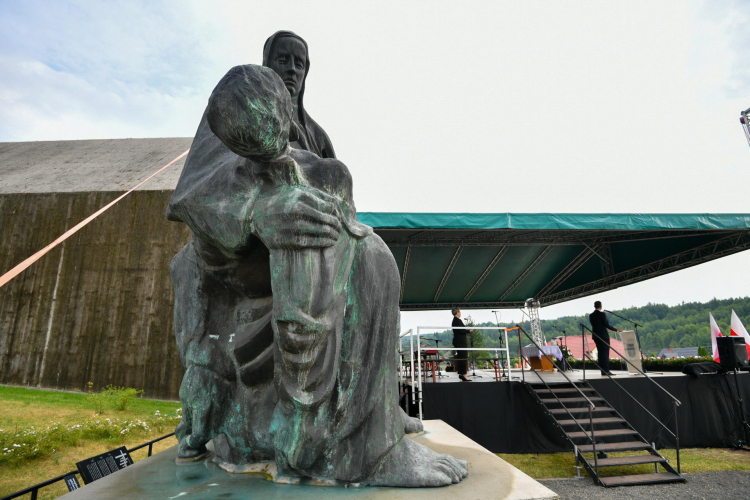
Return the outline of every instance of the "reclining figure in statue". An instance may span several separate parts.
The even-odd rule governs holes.
[[[271,69],[247,64],[230,70],[213,92],[168,210],[168,218],[185,222],[194,232],[193,238],[171,263],[176,296],[175,325],[180,353],[187,370],[180,393],[183,404],[183,420],[177,429],[180,459],[201,458],[208,440],[213,439],[218,461],[236,465],[275,459],[279,478],[291,482],[301,478],[389,486],[440,486],[458,482],[467,475],[467,462],[431,450],[405,437],[405,428],[415,426],[398,405],[397,354],[400,279],[393,255],[372,229],[357,222],[350,174],[343,163],[288,146],[293,107],[283,81]]]

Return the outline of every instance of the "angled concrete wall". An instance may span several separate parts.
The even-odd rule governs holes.
[[[169,261],[188,240],[190,233],[185,225],[166,221],[163,214],[172,190],[167,189],[159,191],[136,191],[47,255],[0,290],[0,383],[67,389],[82,389],[90,380],[97,388],[110,384],[143,389],[147,397],[176,399],[183,371],[176,349],[173,330],[173,293],[169,276]],[[122,193],[95,192],[19,193],[0,194],[0,274],[48,244],[65,231]]]

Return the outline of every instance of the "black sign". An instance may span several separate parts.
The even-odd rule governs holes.
[[[79,462],[76,465],[81,476],[84,481],[84,484],[88,484],[101,478],[133,464],[131,457],[127,451],[126,447],[119,448],[87,459]]]
[[[71,474],[64,477],[64,481],[70,493],[71,492],[80,488],[80,484],[77,479],[75,474]]]

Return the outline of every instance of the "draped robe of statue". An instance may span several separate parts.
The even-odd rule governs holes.
[[[206,111],[201,121],[177,187],[167,209],[168,219],[187,223],[194,236],[172,261],[171,272],[175,290],[175,329],[180,355],[187,370],[180,391],[184,417],[177,430],[179,456],[185,460],[202,457],[207,442],[213,438],[218,460],[235,465],[274,459],[282,475],[379,485],[434,486],[460,481],[467,469],[447,455],[438,455],[403,437],[408,421],[398,405],[397,361],[399,274],[390,250],[372,230],[356,221],[350,173],[342,162],[288,147],[284,154],[268,162],[236,155],[211,129]],[[273,214],[294,211],[294,207],[278,206],[288,190],[320,192],[336,200],[335,214],[343,227],[335,244],[322,248],[292,248],[266,237],[273,228]],[[232,71],[257,72],[259,67],[247,66]]]

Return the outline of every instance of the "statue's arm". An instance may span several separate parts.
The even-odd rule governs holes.
[[[258,178],[253,174],[250,162],[229,150],[211,130],[204,114],[197,131],[179,181],[167,208],[166,215],[169,220],[183,222],[189,226],[195,235],[205,242],[220,248],[227,253],[243,253],[258,243],[252,233],[251,213],[260,190]]]

